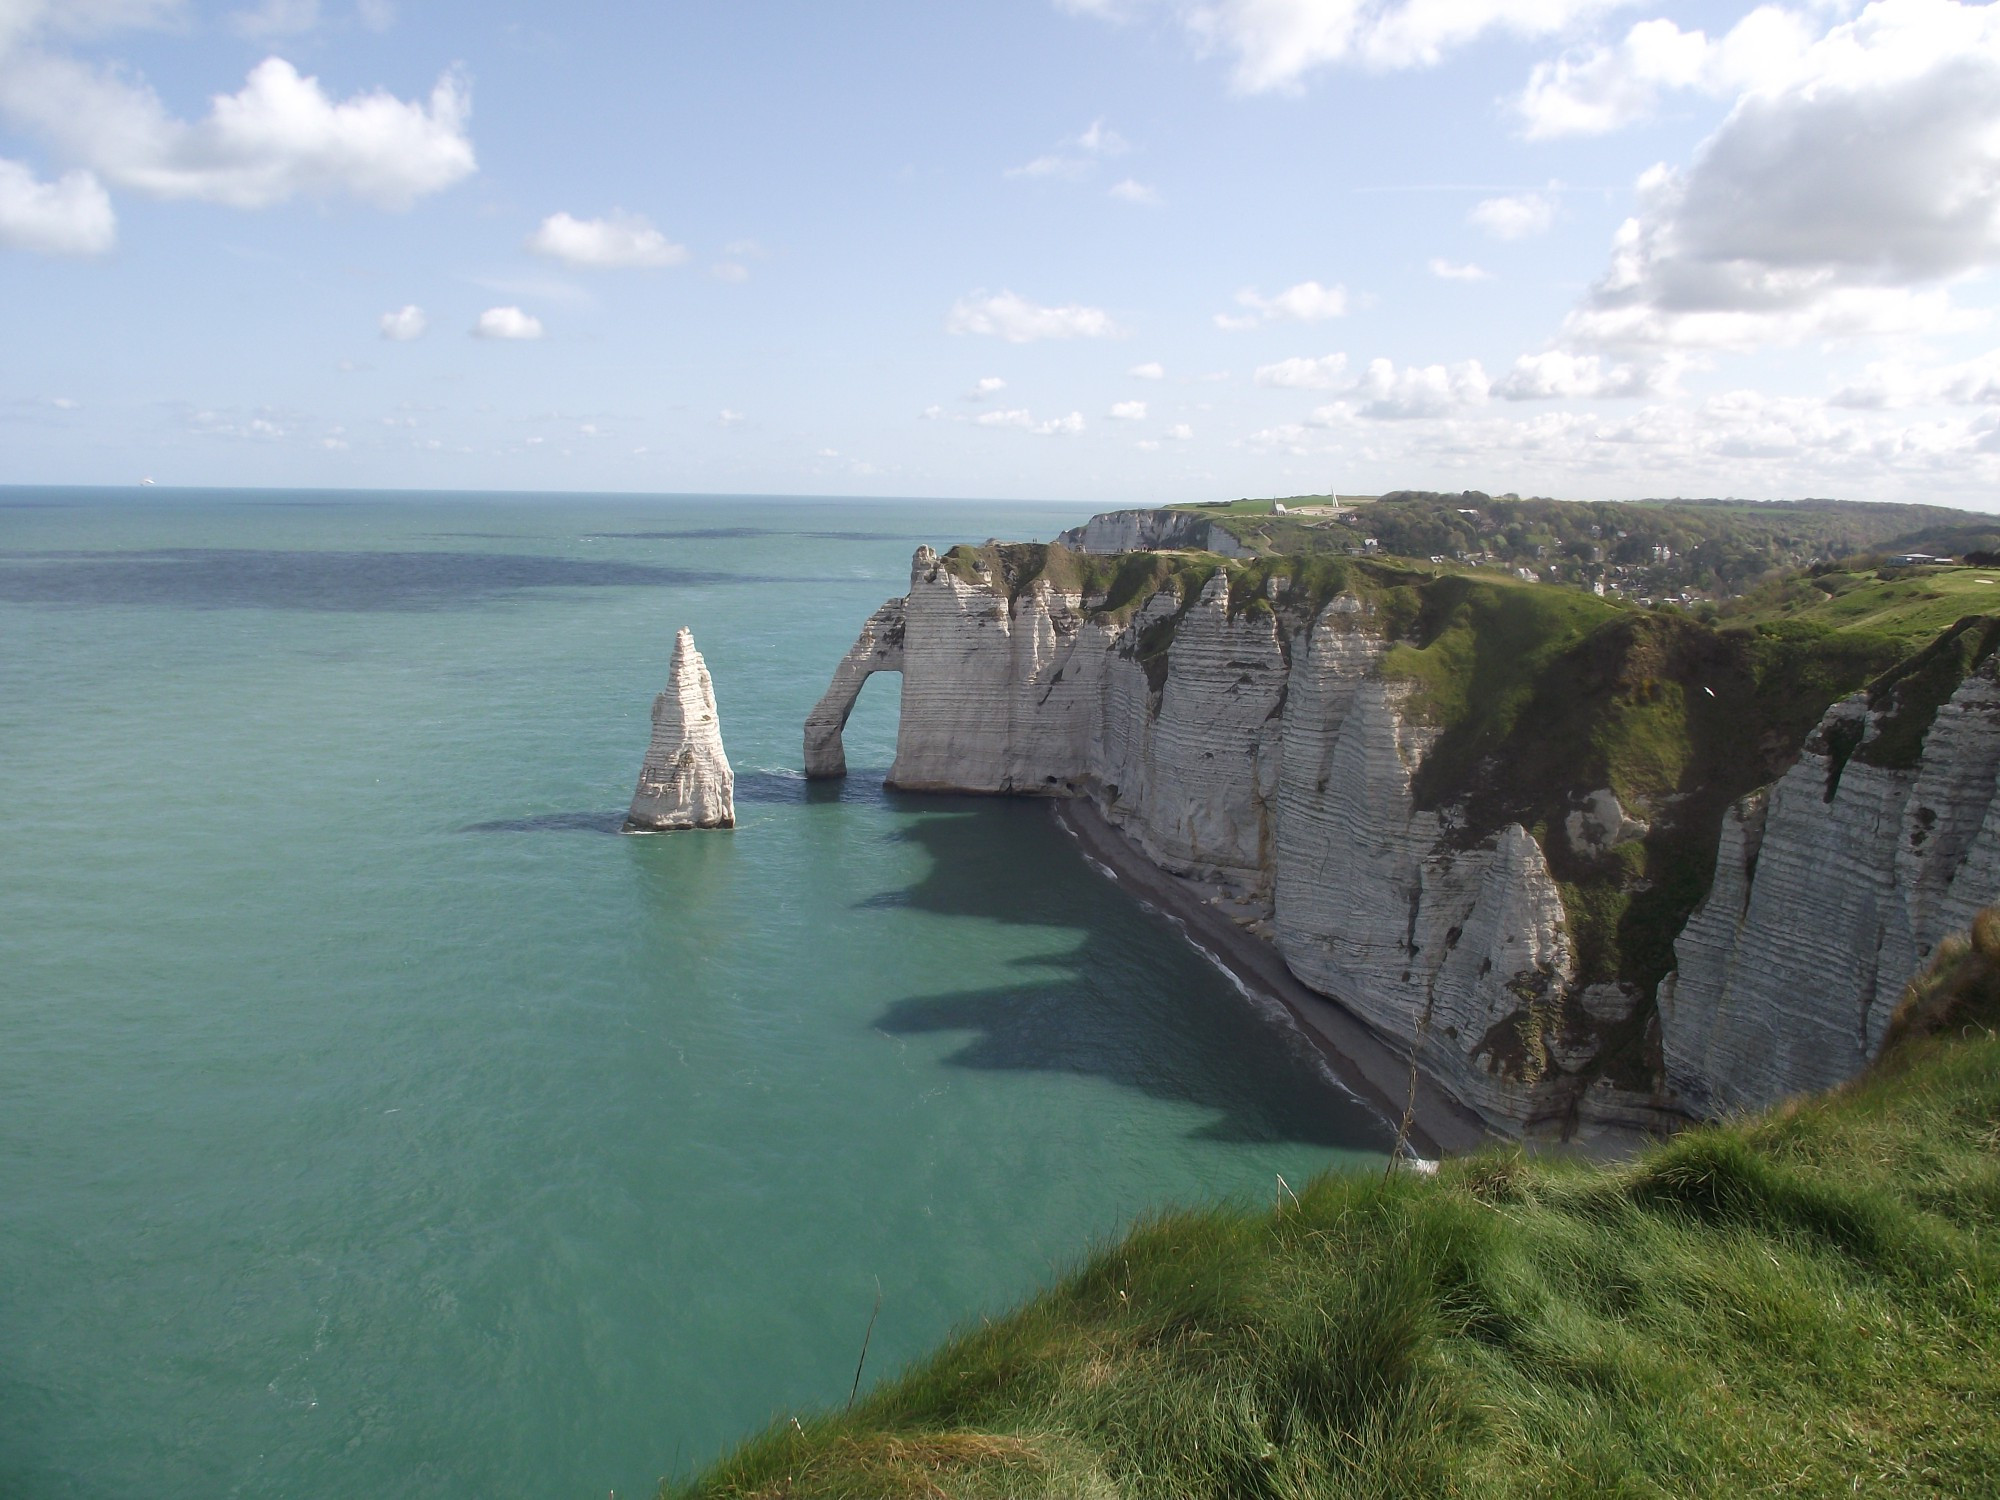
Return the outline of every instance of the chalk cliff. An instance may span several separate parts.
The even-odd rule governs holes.
[[[1837,1082],[1873,1056],[1900,984],[1942,937],[2000,894],[2000,816],[1986,817],[2000,767],[2000,682],[1989,659],[1914,733],[1907,693],[1837,705],[1778,784],[1728,808],[1685,787],[1628,809],[1584,750],[1571,778],[1532,809],[1480,782],[1544,759],[1538,746],[1488,749],[1440,793],[1441,724],[1422,672],[1397,659],[1452,601],[1371,585],[1366,570],[1139,558],[1140,573],[1087,567],[1060,547],[918,550],[908,593],[873,615],[806,726],[808,771],[840,773],[839,727],[869,671],[903,672],[902,715],[890,781],[899,787],[1088,797],[1159,866],[1196,882],[1277,947],[1294,975],[1416,1053],[1432,1077],[1502,1130],[1567,1133],[1603,1126],[1654,1127]],[[1762,683],[1689,622],[1628,626],[1634,615],[1591,600],[1619,654],[1603,672],[1608,716],[1630,724],[1693,693],[1741,787],[1785,751],[1744,757],[1725,733]],[[1607,947],[1645,950],[1623,903],[1663,900],[1647,861],[1673,837],[1675,858],[1715,868],[1713,888],[1680,935],[1675,975],[1668,943],[1700,891],[1675,906],[1657,958],[1606,959]],[[1559,686],[1597,671],[1588,652],[1551,668]]]
[[[1244,558],[1253,555],[1222,526],[1197,512],[1156,509],[1115,511],[1094,516],[1082,526],[1060,533],[1056,542],[1075,551],[1090,554],[1108,554],[1169,549],[1205,550],[1226,557]]]
[[[1947,934],[1969,927],[1973,915],[2000,894],[2000,679],[1990,653],[1915,732],[1920,754],[1885,746],[1914,710],[1893,693],[1856,695],[1831,709],[1786,776],[1729,809],[1712,887],[1677,940],[1678,973],[1661,987],[1660,1008],[1667,1081],[1689,1108],[1703,1115],[1757,1106],[1790,1094],[1827,1088],[1855,1075],[1876,1055],[1905,982]]]
[[[733,774],[725,754],[710,674],[688,628],[677,633],[667,687],[653,701],[652,736],[624,827],[626,832],[651,832],[703,828],[726,828],[734,826]]]

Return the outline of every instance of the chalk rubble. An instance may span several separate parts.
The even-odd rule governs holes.
[[[626,832],[652,832],[702,828],[734,827],[734,777],[724,749],[711,677],[689,629],[683,627],[677,634],[668,685],[655,699],[652,712],[653,734],[624,827]]]

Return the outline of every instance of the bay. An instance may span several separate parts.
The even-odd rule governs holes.
[[[800,780],[800,723],[864,616],[906,587],[911,549],[991,536],[1047,538],[1090,507],[967,502],[14,489],[0,498],[0,1492],[27,1496],[641,1496],[791,1407],[842,1403],[880,1289],[866,1379],[893,1372],[953,1327],[1004,1307],[1155,1206],[1227,1196],[1269,1201],[1278,1177],[1380,1161],[1387,1132],[1330,1084],[1304,1039],[1253,1007],[1168,926],[1089,868],[1039,803],[887,793],[898,680],[871,679],[846,737],[852,776],[828,788]],[[709,662],[739,789],[732,834],[617,837],[677,626],[690,625]]]

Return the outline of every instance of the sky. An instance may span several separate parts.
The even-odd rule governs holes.
[[[1922,500],[2000,510],[2000,6],[1916,0],[1759,6],[1608,0],[733,0],[727,4],[375,0],[0,0],[0,482],[1025,497],[1135,504],[1277,494],[1466,488],[1580,499],[1686,495]]]

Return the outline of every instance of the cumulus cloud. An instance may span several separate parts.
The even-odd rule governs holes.
[[[1109,195],[1120,201],[1143,206],[1157,206],[1161,200],[1156,190],[1131,178],[1127,178],[1113,185],[1109,190]]]
[[[1037,422],[1027,409],[985,411],[973,419],[976,425],[987,427],[1016,429],[1036,436],[1060,436],[1081,433],[1085,428],[1085,422],[1080,412],[1072,412],[1067,416]]]
[[[1347,295],[1344,286],[1325,287],[1316,281],[1305,281],[1267,298],[1253,288],[1246,288],[1235,295],[1236,304],[1249,310],[1242,314],[1216,314],[1214,321],[1220,329],[1238,331],[1277,321],[1315,322],[1343,316],[1347,309]]]
[[[1491,273],[1472,263],[1456,263],[1438,256],[1427,263],[1432,275],[1441,279],[1472,282],[1491,279]]]
[[[996,376],[978,378],[972,388],[965,393],[964,399],[968,401],[982,401],[1006,388],[1007,383],[1004,378]]]
[[[1468,214],[1468,221],[1498,239],[1512,241],[1547,232],[1553,222],[1555,205],[1551,197],[1538,193],[1494,197],[1480,201]]]
[[[1571,346],[1755,346],[1809,338],[1901,333],[1966,326],[1975,317],[1951,303],[1948,282],[2000,261],[2000,6],[1961,6],[1949,0],[1880,0],[1815,44],[1783,83],[1745,93],[1684,172],[1656,166],[1639,179],[1640,211],[1617,231],[1610,270],[1564,325]]]
[[[382,336],[393,341],[408,341],[421,337],[428,325],[428,319],[420,307],[413,304],[380,315],[380,327]]]
[[[1166,429],[1165,436],[1170,439],[1178,441],[1190,440],[1193,436],[1193,429],[1187,423],[1176,423]]]
[[[1110,408],[1108,414],[1110,419],[1120,421],[1143,421],[1147,418],[1148,403],[1141,400],[1115,402]]]
[[[80,256],[104,254],[114,246],[117,222],[108,196],[95,176],[88,171],[72,170],[53,182],[41,182],[26,166],[0,157],[0,246],[51,255]]]
[[[1654,114],[1662,90],[1681,89],[1721,95],[1752,87],[1777,85],[1795,73],[1812,45],[1813,30],[1802,15],[1768,4],[1750,12],[1722,37],[1712,40],[1700,31],[1683,32],[1669,19],[1641,21],[1615,46],[1594,45],[1536,65],[1522,94],[1513,102],[1530,140],[1605,133]]]
[[[948,333],[991,335],[1015,344],[1052,339],[1115,337],[1123,332],[1103,309],[1079,305],[1045,306],[1031,302],[1010,291],[993,294],[977,291],[955,302],[944,325]]]
[[[577,268],[596,269],[655,268],[679,265],[690,257],[685,247],[671,242],[644,217],[615,211],[605,217],[583,220],[561,211],[547,217],[525,242],[527,250]]]
[[[1408,0],[1399,3],[1364,5],[1355,0],[1057,0],[1064,9],[1112,20],[1128,20],[1149,10],[1164,9],[1177,17],[1200,52],[1225,54],[1233,59],[1232,84],[1241,92],[1292,91],[1314,70],[1350,64],[1376,70],[1434,65],[1448,52],[1495,30],[1525,37],[1559,34],[1583,19],[1612,8],[1619,0]]]
[[[1446,416],[1464,407],[1485,404],[1492,386],[1479,361],[1469,360],[1448,366],[1440,365],[1396,367],[1391,360],[1379,358],[1371,361],[1358,383],[1358,394],[1364,398],[1358,414],[1383,421]]]
[[[1878,361],[1867,366],[1860,378],[1844,384],[1827,399],[1830,406],[1858,410],[1895,410],[1918,405],[2000,406],[2000,349],[1972,360],[1925,369],[1900,360]]]
[[[502,306],[489,309],[481,313],[473,330],[476,337],[505,340],[530,340],[542,338],[544,330],[539,320],[516,306]]]
[[[348,196],[389,208],[404,208],[469,176],[477,166],[468,134],[469,90],[455,71],[440,77],[427,102],[406,102],[379,90],[335,102],[317,81],[276,56],[254,66],[241,91],[213,98],[208,116],[192,124],[171,117],[152,89],[55,53],[18,54],[0,69],[0,109],[112,184],[164,199],[190,199],[256,209],[299,197]]]
[[[1149,361],[1131,367],[1127,372],[1129,376],[1149,380],[1164,380],[1165,372],[1163,365],[1157,361]]]
[[[1347,374],[1347,356],[1337,352],[1319,357],[1294,357],[1257,368],[1253,380],[1258,386],[1299,389],[1339,389],[1354,384]]]
[[[1677,363],[1611,364],[1598,355],[1580,355],[1564,351],[1551,351],[1519,357],[1508,374],[1493,386],[1493,394],[1512,401],[1565,398],[1608,398],[1646,396],[1660,393],[1670,388],[1680,367]]]

